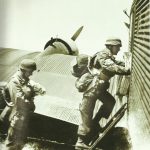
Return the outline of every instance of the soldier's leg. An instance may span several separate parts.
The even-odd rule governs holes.
[[[8,106],[5,106],[5,107],[1,113],[0,116],[0,121],[3,122],[7,120],[8,120],[9,116],[11,112],[12,108]]]
[[[103,103],[103,104],[100,108],[98,112],[93,120],[96,122],[99,122],[102,117],[108,119],[114,107],[115,103],[116,102],[114,98],[109,92],[105,91],[105,92],[101,94],[99,98],[100,98],[100,99]]]
[[[86,134],[90,133],[91,129],[93,126],[93,112],[95,107],[96,101],[101,92],[102,92],[109,87],[109,83],[105,83],[104,81],[100,80],[97,78],[97,79],[93,87],[92,87],[83,94],[83,98],[82,103],[80,106],[81,122],[80,126],[79,124],[78,134],[83,135],[88,135]]]
[[[20,148],[22,146],[23,147],[27,139],[28,131],[28,120],[25,119],[24,123],[22,127],[19,132],[20,134],[17,135],[16,140],[17,143]]]
[[[5,149],[8,150],[13,150],[13,149],[17,150],[21,150],[23,146],[23,142],[21,137],[23,136],[22,132],[24,129],[23,127],[25,123],[25,117],[20,114],[19,112],[15,112],[13,116],[11,117],[10,124],[10,128],[9,126],[7,137],[5,141]]]
[[[3,148],[5,150],[14,150],[18,147],[17,146],[15,142],[15,140],[16,136],[15,138],[16,132],[15,130],[11,125],[8,130],[7,136],[5,140],[5,144]]]
[[[82,101],[82,104],[80,104],[80,110],[81,120],[81,124],[79,125],[78,134],[82,135],[86,135],[90,132],[91,126],[91,121],[93,116],[93,112],[95,105],[95,100],[91,100],[85,97],[84,97]]]
[[[85,146],[86,143],[87,145],[87,139],[89,134],[91,130],[92,124],[93,111],[95,106],[96,100],[95,93],[95,89],[93,88],[83,94],[82,104],[81,102],[80,107],[80,109],[79,107],[81,118],[80,123],[78,129],[78,140],[76,144],[76,146]]]

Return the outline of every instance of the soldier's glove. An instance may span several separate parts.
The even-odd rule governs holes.
[[[46,89],[43,87],[39,85],[39,87],[37,83],[37,86],[38,87],[34,87],[35,96],[40,95],[42,95],[46,94]]]
[[[130,75],[131,73],[131,72],[130,68],[127,68],[126,71],[125,75]]]
[[[43,87],[40,93],[41,93],[41,95],[47,94],[46,93],[46,91]]]

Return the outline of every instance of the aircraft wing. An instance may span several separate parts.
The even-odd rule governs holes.
[[[47,116],[65,121],[75,124],[79,124],[79,112],[78,107],[80,102],[82,98],[82,94],[80,94],[77,90],[74,85],[76,78],[72,76],[70,71],[71,69],[70,63],[74,58],[75,56],[60,54],[44,55],[40,55],[40,52],[32,52],[14,49],[2,49],[1,47],[0,54],[0,81],[8,81],[11,76],[17,71],[20,61],[25,58],[31,58],[35,60],[37,64],[38,71],[34,73],[33,74],[32,79],[45,87],[47,92],[45,96],[39,96],[35,98],[35,102],[36,108],[35,113]]]
[[[61,54],[54,54],[52,55],[42,56],[42,58],[37,57],[36,61],[40,70],[40,71],[35,73],[33,76],[33,80],[34,80],[42,84],[46,88],[47,94],[46,96],[38,98],[37,102],[35,99],[36,107],[37,107],[36,112],[41,114],[41,113],[47,116],[49,116],[65,121],[76,124],[80,123],[79,122],[79,112],[78,107],[80,102],[82,98],[82,94],[78,92],[76,88],[75,87],[75,82],[76,78],[71,75],[71,68],[70,64],[71,62],[74,58],[74,56],[67,55]]]

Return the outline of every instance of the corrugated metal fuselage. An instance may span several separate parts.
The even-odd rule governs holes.
[[[128,122],[130,134],[132,139],[133,147],[136,150],[142,150],[140,149],[148,150],[150,147],[150,4],[149,0],[135,0],[133,3],[130,16],[131,17],[130,34],[130,51],[131,51],[133,55],[132,62],[132,71],[130,85],[130,90],[128,104]]]

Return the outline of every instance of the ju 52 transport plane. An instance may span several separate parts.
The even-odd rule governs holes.
[[[46,43],[42,52],[32,52],[15,49],[1,48],[0,53],[0,69],[1,77],[0,75],[1,87],[4,82],[8,82],[10,77],[16,72],[21,61],[26,58],[34,59],[37,65],[37,71],[32,75],[32,79],[42,85],[46,88],[46,95],[42,96],[37,96],[34,101],[36,108],[30,122],[28,139],[37,141],[38,140],[43,140],[58,145],[65,147],[69,147],[69,149],[74,149],[74,145],[77,139],[77,131],[79,123],[79,104],[82,99],[82,93],[79,93],[75,87],[75,82],[76,78],[72,76],[71,71],[71,63],[79,53],[79,51],[75,43],[76,38],[78,37],[83,28],[83,26],[79,28],[69,40],[65,40],[61,38],[52,38]],[[105,148],[105,145],[111,145],[103,141],[111,141],[106,139],[112,138],[110,134],[108,137],[109,133],[114,132],[115,126],[123,116],[125,112],[127,103],[118,106],[111,116],[109,120],[104,120],[103,127],[104,125],[103,131],[100,132],[100,139],[96,143],[91,143],[91,147],[94,146],[93,150],[100,143],[105,143],[101,147]],[[1,128],[1,133],[5,135],[8,127],[8,122],[4,120],[3,125]],[[5,108],[8,103],[7,100],[0,100],[0,106],[1,112]],[[113,79],[110,91],[111,90],[113,94],[113,82],[116,82],[116,79]],[[94,110],[98,109],[99,104],[97,104],[97,108]],[[120,113],[115,113],[119,110]],[[117,133],[120,129],[119,127]],[[92,137],[96,139],[96,137]],[[118,109],[121,108],[121,110]]]
[[[47,92],[45,96],[37,96],[35,99],[36,108],[30,122],[28,139],[31,141],[38,141],[46,143],[50,143],[54,145],[55,149],[69,150],[74,149],[74,145],[77,139],[77,131],[79,123],[79,104],[82,99],[82,93],[79,93],[75,87],[76,78],[71,75],[71,63],[80,52],[76,46],[75,41],[84,27],[81,26],[70,39],[66,40],[59,38],[52,38],[44,45],[44,50],[40,52],[38,51],[32,52],[15,49],[5,48],[0,48],[0,82],[8,82],[9,79],[16,71],[20,62],[25,58],[34,59],[37,64],[38,71],[33,74],[32,79],[45,87]],[[149,142],[150,136],[150,111],[149,107],[150,101],[150,85],[149,81],[150,73],[149,45],[150,37],[149,22],[150,24],[149,7],[149,0],[134,0],[131,9],[129,17],[130,21],[128,25],[129,31],[129,45],[128,54],[132,53],[131,70],[131,76],[116,76],[111,79],[110,84],[109,92],[115,97],[116,101],[115,107],[112,114],[108,120],[101,120],[100,124],[103,128],[99,132],[95,138],[94,136],[89,149],[117,150],[119,149],[124,150],[128,150],[132,149],[139,150],[143,149],[148,150],[150,146]],[[8,127],[7,120],[0,127],[1,136],[5,136]],[[0,99],[0,109],[1,113],[7,104],[4,100]],[[94,111],[96,112],[100,105],[98,101]]]

